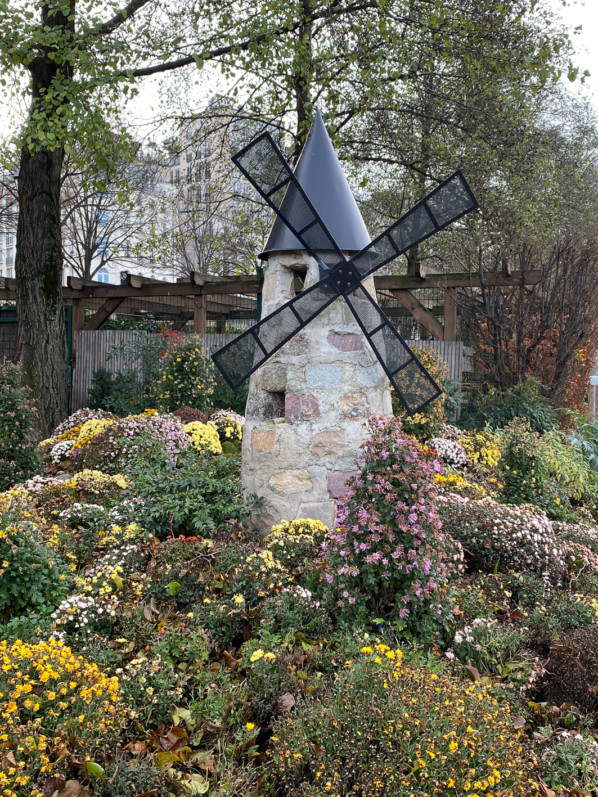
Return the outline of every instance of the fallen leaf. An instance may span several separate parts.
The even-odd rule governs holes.
[[[526,724],[526,719],[522,716],[516,716],[513,721],[513,727],[518,730],[524,728]]]
[[[468,673],[472,681],[479,681],[481,677],[480,672],[474,667],[469,665],[465,665],[465,669]]]
[[[556,793],[551,789],[542,781],[540,781],[539,788],[539,794],[543,797],[556,797]]]
[[[290,692],[287,692],[278,699],[277,704],[277,709],[279,713],[285,713],[289,711],[293,708],[295,704],[295,700],[293,696]]]
[[[46,782],[44,786],[43,793],[43,797],[51,797],[65,785],[65,781],[62,777],[58,776],[51,776]]]
[[[79,781],[75,780],[68,780],[62,789],[58,792],[57,797],[76,797],[82,793],[83,788]]]
[[[550,646],[550,650],[558,654],[571,653],[573,649],[568,645],[560,644],[556,643]]]

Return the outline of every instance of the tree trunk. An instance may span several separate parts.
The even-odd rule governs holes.
[[[38,407],[40,432],[48,437],[52,430],[67,415],[67,358],[64,310],[62,296],[62,254],[60,208],[60,175],[63,157],[62,149],[38,152],[33,156],[24,148],[21,155],[18,183],[19,209],[15,263],[21,358],[25,383],[31,387]]]
[[[23,380],[32,390],[39,414],[39,431],[47,437],[52,430],[67,415],[67,375],[65,322],[62,295],[62,269],[61,208],[60,203],[61,175],[64,153],[62,146],[51,149],[40,145],[39,140],[30,151],[26,143],[21,151],[18,185],[19,210],[15,258],[17,313],[19,318],[20,356],[23,369]],[[35,119],[36,114],[57,113],[60,107],[62,92],[58,92],[54,108],[42,107],[55,79],[65,81],[73,78],[72,66],[59,66],[50,46],[42,55],[38,55],[28,65],[31,76],[31,105],[29,119]],[[41,9],[42,24],[57,31],[57,36],[73,36],[76,0],[63,0],[62,6],[44,4]]]

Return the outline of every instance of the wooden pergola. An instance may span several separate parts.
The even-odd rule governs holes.
[[[98,330],[115,311],[157,316],[169,321],[175,330],[192,320],[194,333],[201,334],[206,332],[209,321],[215,322],[219,332],[224,332],[229,318],[256,320],[261,282],[256,276],[242,276],[227,278],[193,272],[189,276],[171,284],[129,274],[126,284],[114,285],[70,277],[63,291],[64,303],[72,306],[73,330]],[[459,289],[504,286],[535,285],[541,280],[541,271],[536,270],[525,272],[478,274],[461,273],[389,276],[373,276],[380,305],[390,317],[413,317],[435,340],[455,341],[457,328],[457,296]],[[436,288],[443,291],[443,304],[431,308],[424,305],[413,291]],[[16,280],[0,277],[0,301],[14,301],[16,297]],[[85,321],[86,310],[92,310],[92,317]],[[392,299],[397,300],[400,306],[390,306]],[[298,279],[296,288],[300,291],[302,282]],[[443,315],[444,324],[437,319]]]

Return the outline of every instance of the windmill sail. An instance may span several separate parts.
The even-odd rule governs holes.
[[[262,197],[284,222],[308,252],[317,259],[321,268],[321,276],[340,262],[344,262],[345,258],[313,206],[278,147],[267,132],[257,138],[232,158],[234,162]]]
[[[319,262],[322,280],[282,306],[211,356],[231,387],[236,388],[270,357],[339,296],[343,296],[409,414],[416,412],[443,392],[370,295],[361,284],[361,280],[475,208],[478,204],[462,173],[458,170],[400,219],[348,261],[329,232],[270,135],[265,132],[232,158],[267,203],[311,255]]]

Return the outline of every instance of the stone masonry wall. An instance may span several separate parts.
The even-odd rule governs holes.
[[[360,444],[368,437],[365,423],[371,415],[392,415],[389,383],[344,300],[339,298],[292,339],[251,377],[244,429],[242,479],[246,494],[256,494],[263,500],[254,518],[255,525],[265,531],[274,523],[304,517],[318,519],[330,526],[334,523],[335,501],[342,493],[347,480],[356,470]],[[303,251],[272,254],[265,272],[262,316],[267,315],[293,296],[293,280],[297,272],[306,273],[305,288],[319,279],[317,263]],[[373,279],[363,284],[374,295]]]

